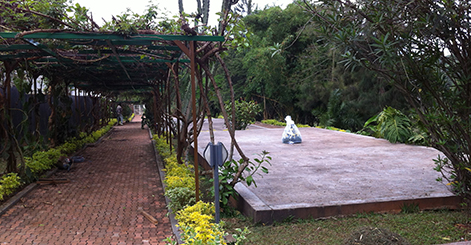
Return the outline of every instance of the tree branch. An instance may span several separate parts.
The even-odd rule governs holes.
[[[70,24],[64,22],[61,20],[45,14],[31,10],[27,9],[24,9],[17,6],[10,5],[10,7],[14,8],[19,11],[21,12],[25,12],[40,16],[47,18],[48,18],[59,23],[68,27],[73,28],[73,26],[69,25]]]

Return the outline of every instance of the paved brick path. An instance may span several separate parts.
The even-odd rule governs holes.
[[[81,154],[87,161],[75,164],[70,172],[59,170],[53,177],[70,179],[70,183],[40,186],[27,195],[19,202],[0,217],[0,244],[147,244],[165,244],[164,239],[172,235],[170,222],[166,215],[167,211],[162,188],[148,131],[140,128],[140,117],[122,126],[115,126],[110,135],[104,138],[102,142],[93,147],[86,148]],[[153,224],[142,215],[141,208],[159,221],[157,225]]]

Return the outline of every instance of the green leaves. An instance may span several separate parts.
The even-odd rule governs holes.
[[[393,143],[400,142],[406,142],[411,136],[411,132],[410,128],[411,126],[409,118],[399,111],[391,107],[386,107],[378,116],[377,123],[378,121],[379,130],[380,134],[384,136],[384,138],[388,140]]]
[[[168,207],[172,210],[173,213],[176,213],[181,210],[188,206],[190,206],[196,204],[195,191],[190,188],[186,187],[175,187],[177,188],[166,189],[165,194],[169,199]]]
[[[245,180],[248,186],[250,186],[253,182],[256,187],[256,184],[254,183],[253,176],[249,175],[251,176],[248,176]]]
[[[9,195],[13,193],[21,184],[21,180],[19,176],[15,173],[10,173],[5,175],[0,178],[0,202],[4,197]]]
[[[383,111],[376,115],[372,117],[365,123],[364,128],[368,128],[374,132],[374,136],[381,137],[386,139],[392,143],[400,142],[404,143],[408,141],[413,135],[411,127],[412,127],[410,119],[400,111],[391,107],[385,107]],[[373,122],[377,125],[372,126]]]
[[[421,121],[420,127],[426,132],[428,140],[424,141],[421,133],[411,129],[412,122],[401,113],[387,108],[375,119],[378,124],[376,132],[393,142],[405,142],[410,140],[428,142],[434,147],[444,153],[449,161],[443,162],[439,169],[447,180],[452,183],[455,191],[469,200],[471,196],[471,179],[465,167],[471,167],[471,148],[471,125],[469,116],[471,112],[471,98],[468,93],[471,83],[467,64],[470,59],[469,45],[463,45],[461,41],[471,39],[471,27],[469,1],[425,1],[415,2],[395,0],[379,2],[375,0],[354,1],[334,0],[323,0],[322,8],[327,11],[321,12],[309,4],[305,7],[309,9],[320,25],[326,25],[324,36],[331,44],[340,48],[349,58],[350,65],[354,61],[374,71],[390,82],[402,92],[411,108],[414,108]],[[411,133],[421,136],[410,138]]]
[[[226,27],[226,34],[225,32],[226,39],[230,46],[240,52],[249,47],[252,46],[252,33],[247,27],[244,21],[241,20],[241,16],[233,12],[228,13],[227,21],[228,23]],[[219,13],[221,16],[221,20],[223,14]]]
[[[247,126],[251,124],[255,121],[255,117],[262,111],[261,107],[254,101],[236,100],[235,103],[235,126],[236,130],[246,130]],[[225,109],[227,112],[229,117],[229,121],[232,122],[232,103],[225,103]]]
[[[68,25],[66,18],[66,12],[67,0],[37,1],[18,1],[16,0],[12,1],[0,0],[0,18],[2,21],[2,28],[6,28],[11,31],[22,31],[36,29],[50,29],[63,28]]]
[[[252,184],[257,187],[254,177],[256,175],[260,177],[264,177],[259,171],[260,169],[263,173],[268,174],[268,170],[267,165],[271,166],[270,162],[272,159],[267,151],[263,151],[259,156],[261,158],[255,158],[253,161],[255,162],[250,161],[245,166],[243,159],[238,160],[240,161],[233,160],[225,162],[223,166],[220,170],[219,178],[220,182],[220,196],[223,209],[227,205],[230,197],[237,199],[237,193],[234,188],[234,185],[239,182],[245,183],[247,186],[251,186]],[[233,181],[238,172],[243,172],[235,182]]]

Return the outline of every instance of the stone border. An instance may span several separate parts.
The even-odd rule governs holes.
[[[4,214],[6,211],[17,203],[25,196],[37,187],[39,185],[35,182],[33,182],[28,185],[19,192],[17,193],[13,196],[8,199],[5,203],[0,206],[0,216]],[[49,177],[53,174],[59,169],[56,168],[54,169],[46,172],[45,177]]]

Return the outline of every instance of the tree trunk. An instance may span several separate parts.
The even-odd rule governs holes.
[[[179,12],[180,16],[184,11],[183,4],[183,0],[178,0]]]
[[[236,114],[235,103],[235,98],[232,83],[231,77],[229,71],[221,57],[216,53],[215,55],[219,62],[223,68],[230,89],[231,95],[231,107],[232,105],[231,118],[232,120],[231,125],[225,125],[229,128],[229,126],[230,126],[235,136],[235,129],[236,119],[235,112]],[[235,137],[232,137],[230,150],[229,159],[230,160],[232,160],[234,151],[235,139]]]
[[[210,1],[208,0],[203,0],[202,17],[203,18],[202,21],[204,25],[207,25],[208,23],[209,17],[209,13]]]
[[[6,153],[7,168],[6,169],[7,173],[20,173],[20,175],[24,174],[24,166],[22,158],[22,153],[17,141],[15,137],[15,132],[13,128],[11,106],[11,74],[13,70],[18,66],[18,62],[4,62],[5,72],[5,80],[3,90],[3,96],[0,92],[0,134],[3,140],[1,141],[3,146],[0,150],[0,154]],[[20,164],[18,164],[18,160],[20,160]],[[20,166],[20,169],[17,167]],[[19,170],[23,170],[20,172]]]

